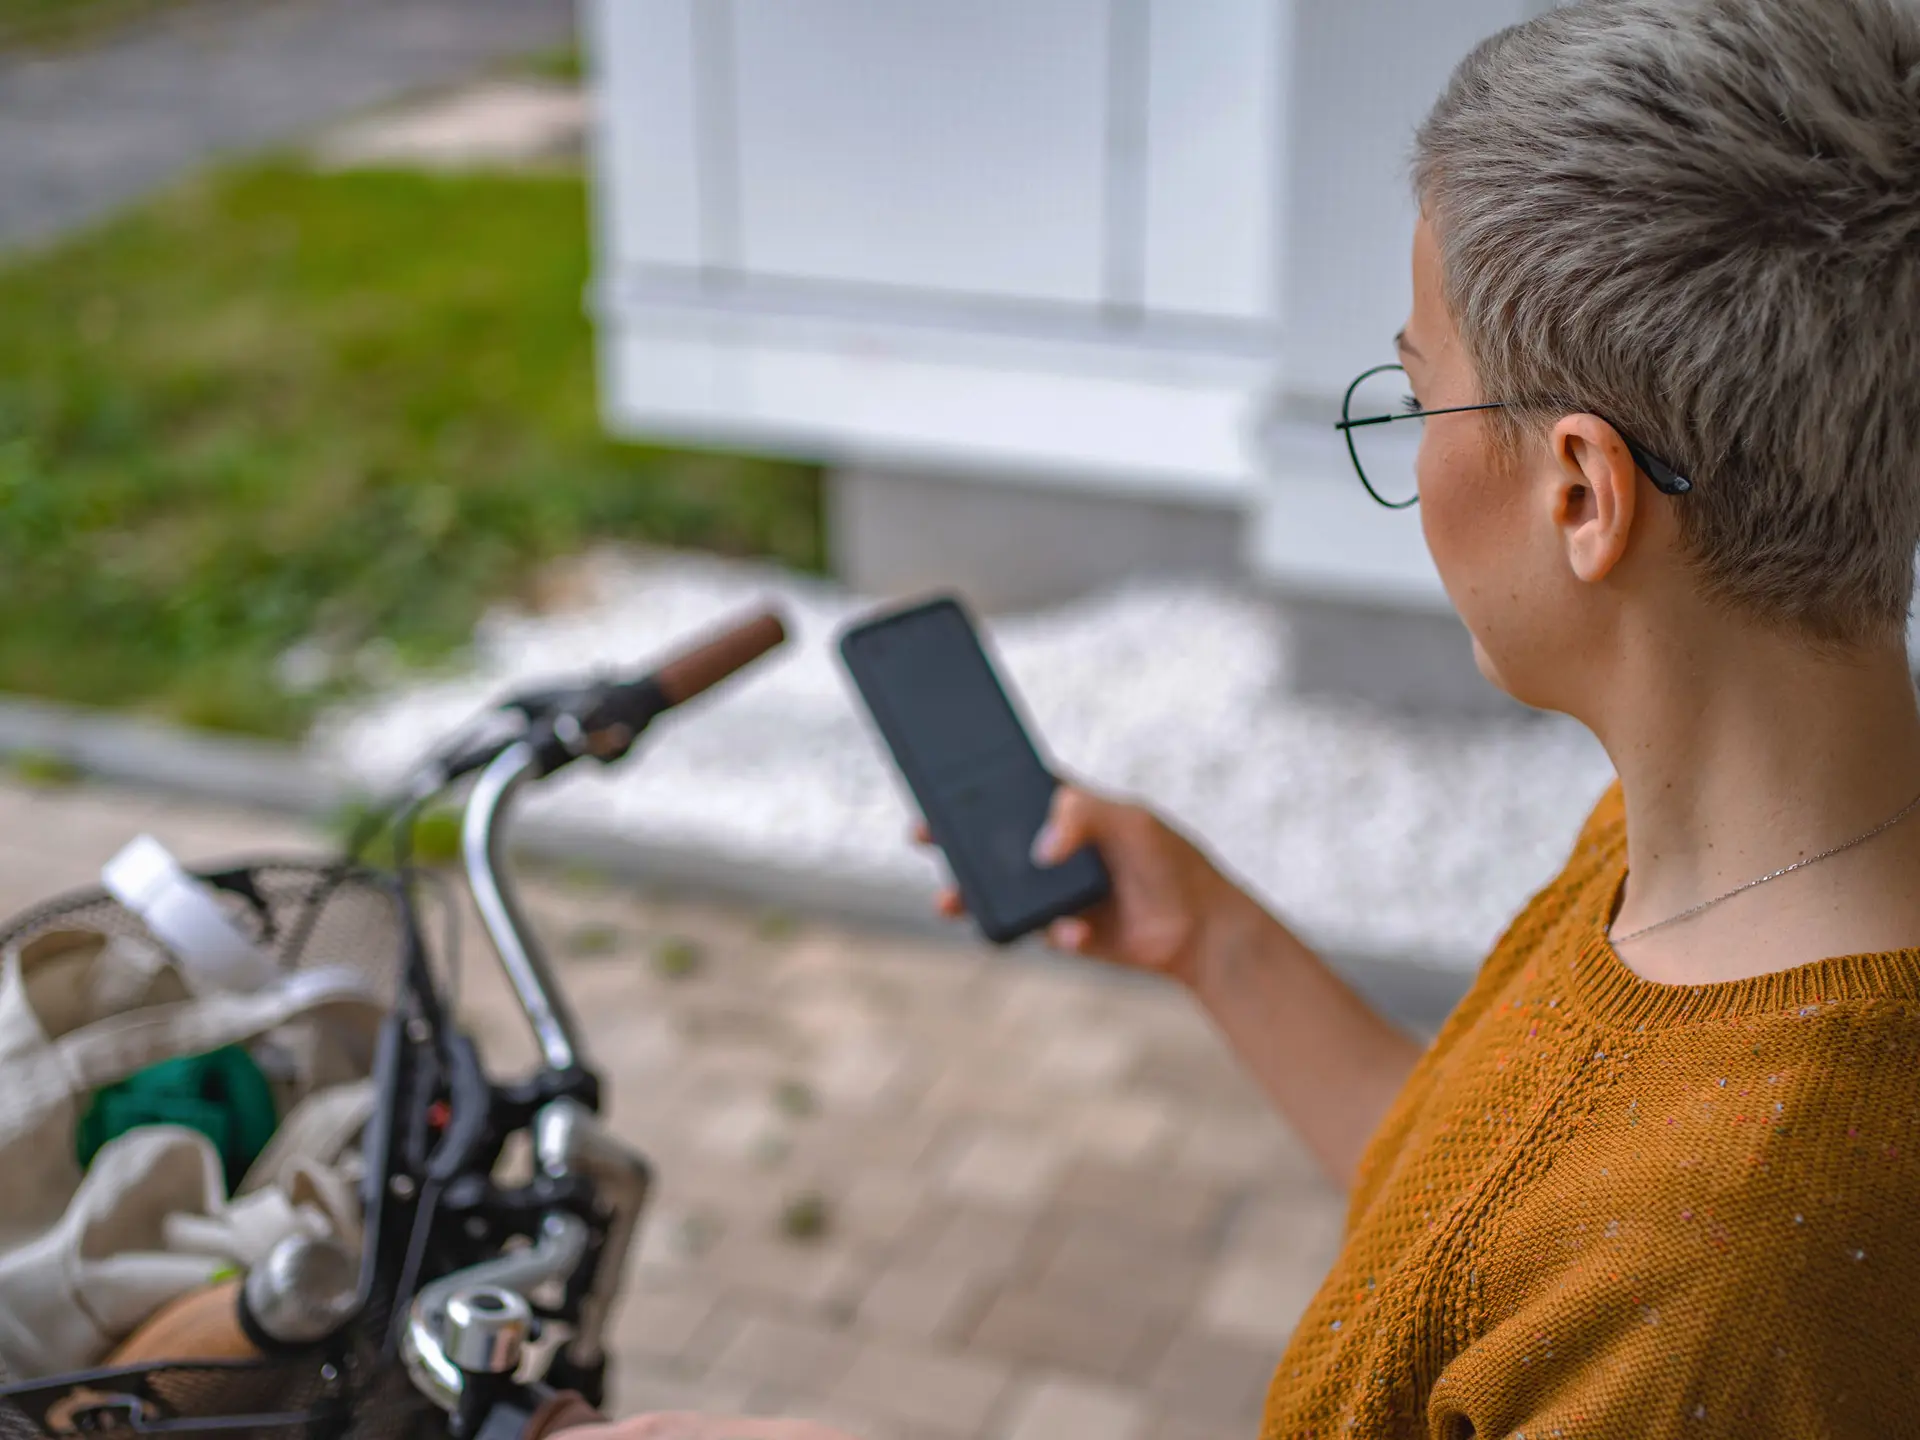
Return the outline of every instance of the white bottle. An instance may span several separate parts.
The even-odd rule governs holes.
[[[252,992],[275,978],[274,964],[231,919],[212,888],[186,872],[172,854],[154,838],[144,834],[130,843],[101,869],[102,884],[114,898],[144,921],[151,933],[175,954],[192,988]]]

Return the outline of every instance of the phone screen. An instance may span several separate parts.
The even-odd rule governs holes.
[[[1061,915],[1084,909],[1105,895],[1108,877],[1091,850],[1046,869],[1031,862],[1030,847],[1047,813],[1057,783],[1022,723],[961,605],[945,598],[868,621],[848,632],[840,641],[843,659],[951,867],[969,909],[987,937],[1003,944]]]
[[[876,639],[875,656],[883,672],[887,706],[906,721],[900,737],[927,778],[936,784],[962,779],[983,766],[1031,755],[1037,768],[1039,760],[964,616],[956,609],[941,608],[895,623]]]

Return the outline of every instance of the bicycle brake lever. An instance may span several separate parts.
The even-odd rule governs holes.
[[[487,712],[491,718],[518,717],[518,723],[503,734],[496,734],[427,762],[420,784],[433,794],[455,781],[484,768],[512,745],[527,739],[545,748],[546,732],[557,728],[564,732],[563,718],[591,708],[608,686],[606,682],[543,688],[507,697]]]
[[[786,632],[779,615],[768,610],[718,632],[676,654],[650,672],[632,680],[596,679],[585,683],[543,687],[507,697],[494,707],[494,714],[517,714],[524,723],[518,732],[506,738],[470,746],[452,756],[430,763],[420,783],[432,792],[491,763],[511,745],[523,741],[532,744],[541,760],[540,773],[547,776],[586,755],[607,764],[625,758],[642,732],[657,716],[714,686],[784,641]]]

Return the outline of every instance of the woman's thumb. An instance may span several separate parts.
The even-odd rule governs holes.
[[[1092,796],[1071,786],[1063,785],[1056,789],[1051,802],[1048,818],[1036,836],[1031,851],[1032,858],[1037,865],[1046,866],[1056,865],[1091,841],[1093,812],[1096,803]]]

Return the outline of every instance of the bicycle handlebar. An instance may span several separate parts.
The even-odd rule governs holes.
[[[652,676],[669,707],[676,706],[707,690],[781,644],[786,636],[785,626],[778,614],[770,610],[737,624],[686,650],[659,667]]]
[[[495,713],[517,713],[525,723],[520,733],[473,744],[431,760],[419,787],[436,791],[465,775],[484,769],[520,739],[534,739],[542,761],[541,774],[548,774],[587,754],[607,764],[624,756],[640,733],[660,715],[710,689],[783,642],[787,634],[781,617],[770,608],[684,649],[649,672],[630,680],[601,680],[573,686],[547,686],[510,696],[495,706]]]
[[[525,722],[517,732],[438,757],[417,776],[405,803],[418,806],[463,774],[482,771],[466,804],[461,842],[466,873],[476,907],[540,1048],[546,1068],[562,1074],[582,1067],[577,1025],[505,873],[501,828],[515,796],[525,786],[588,754],[606,764],[619,759],[653,718],[715,686],[780,644],[787,633],[780,617],[769,609],[708,636],[637,679],[530,691],[501,703],[497,710],[517,712]],[[601,1330],[647,1188],[645,1162],[601,1128],[590,1111],[563,1099],[539,1112],[536,1138],[542,1170],[551,1179],[590,1174],[607,1204],[608,1228],[591,1293],[583,1297],[579,1328],[567,1351],[589,1364],[600,1358]],[[531,1284],[570,1273],[580,1260],[578,1222],[554,1213],[544,1224],[541,1240],[528,1250],[446,1275],[420,1293],[405,1327],[405,1358],[416,1385],[443,1407],[456,1404],[464,1382],[443,1343],[448,1298],[481,1283]]]

